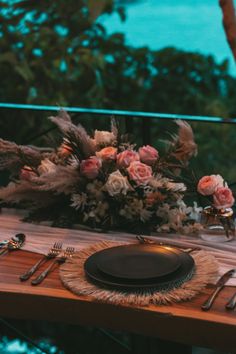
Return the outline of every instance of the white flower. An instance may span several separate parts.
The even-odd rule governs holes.
[[[186,208],[185,204],[181,201],[177,207],[171,207],[169,204],[165,203],[157,209],[156,215],[160,217],[163,221],[165,224],[158,228],[158,231],[168,231],[173,230],[178,231],[182,229],[183,223],[187,218],[186,212],[185,208]]]
[[[95,130],[94,139],[95,143],[97,146],[102,145],[112,145],[112,144],[116,139],[113,133],[112,132],[104,131]]]
[[[38,168],[38,172],[39,172],[41,176],[41,174],[50,173],[55,173],[57,167],[54,163],[49,160],[50,159],[45,158],[45,159],[41,161],[41,163]]]
[[[82,194],[73,194],[71,198],[72,203],[71,206],[73,207],[77,210],[81,208],[83,211],[85,204],[86,206],[87,200],[87,195],[84,193],[80,193]]]
[[[109,213],[107,211],[109,208],[109,206],[107,202],[101,202],[101,201],[94,205],[90,211],[84,213],[83,216],[83,221],[85,222],[90,219],[94,219],[97,223],[101,222],[102,219],[104,219],[105,215]]]
[[[196,234],[197,233],[203,229],[203,225],[199,223],[196,222],[192,224],[189,223],[189,224],[183,226],[181,231],[185,234],[188,235],[192,234]]]
[[[154,177],[149,180],[148,185],[152,187],[154,189],[166,188],[166,185],[171,181],[168,178],[164,177],[160,174],[156,174]]]
[[[169,190],[176,192],[182,192],[186,191],[186,185],[185,187],[184,183],[176,183],[172,181],[167,181],[166,185],[166,189]]]
[[[153,213],[150,211],[144,208],[144,205],[142,200],[134,198],[135,199],[131,199],[120,211],[119,214],[125,218],[129,220],[134,220],[135,218],[139,218],[140,220],[144,222],[148,221],[151,217]]]
[[[188,218],[192,220],[194,220],[198,222],[200,221],[201,212],[203,209],[202,207],[198,207],[197,203],[195,201],[193,204],[193,207],[187,207],[186,212],[188,214]]]
[[[108,179],[104,187],[104,190],[106,190],[110,196],[113,196],[121,194],[126,195],[128,191],[132,189],[132,188],[127,179],[127,177],[123,176],[119,170],[117,170],[109,175]]]
[[[95,201],[99,200],[103,200],[104,198],[104,194],[102,190],[103,185],[102,182],[98,181],[99,180],[95,180],[92,182],[88,183],[86,187],[86,191],[88,192],[89,198]]]

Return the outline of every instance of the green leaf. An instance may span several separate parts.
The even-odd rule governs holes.
[[[30,81],[34,79],[34,75],[32,71],[26,62],[25,62],[20,66],[21,65],[16,65],[15,67],[15,71],[26,81]]]
[[[0,63],[3,62],[8,62],[12,64],[12,65],[16,64],[17,60],[15,54],[12,52],[6,52],[0,55]]]

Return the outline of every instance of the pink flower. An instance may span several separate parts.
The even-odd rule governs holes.
[[[131,163],[132,162],[141,160],[140,159],[138,153],[132,150],[125,150],[117,155],[117,163],[118,167],[122,168],[127,168]]]
[[[158,151],[156,149],[149,145],[147,145],[140,148],[139,147],[139,152],[140,160],[144,163],[148,165],[152,165],[156,162],[159,157]]]
[[[219,187],[215,192],[213,196],[213,197],[214,202],[213,205],[216,209],[220,209],[229,208],[234,204],[235,200],[233,196],[232,191],[227,187]]]
[[[205,176],[200,179],[198,183],[197,189],[200,194],[205,195],[211,195],[215,192],[217,188],[222,187],[224,186],[224,182],[223,178],[219,175],[211,175],[209,176]]]
[[[117,149],[111,146],[107,147],[106,147],[101,150],[97,152],[96,151],[96,155],[97,157],[102,159],[103,160],[115,160],[116,158],[117,153]]]
[[[98,176],[101,165],[101,162],[97,157],[93,156],[88,159],[84,160],[83,159],[80,165],[80,170],[81,174],[89,179],[94,179]]]
[[[138,161],[133,161],[127,169],[130,179],[136,182],[138,185],[143,184],[144,184],[149,181],[152,176],[152,168],[149,166],[148,166],[145,164]]]

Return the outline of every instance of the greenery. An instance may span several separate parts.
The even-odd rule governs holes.
[[[124,8],[111,0],[70,0],[69,4],[63,0],[53,2],[48,0],[35,3],[33,0],[13,1],[0,0],[1,9],[0,14],[0,72],[1,78],[0,101],[21,103],[70,105],[84,107],[124,109],[183,114],[218,116],[228,118],[236,116],[236,94],[235,89],[236,79],[229,75],[227,61],[217,64],[212,56],[205,56],[195,53],[190,53],[169,47],[159,51],[153,51],[146,47],[136,48],[127,45],[124,36],[118,33],[109,36],[102,25],[102,16],[107,16],[116,10],[125,21]],[[199,155],[195,162],[200,174],[218,172],[233,182],[236,178],[232,167],[236,161],[233,152],[236,147],[235,132],[236,126],[228,124],[223,125],[200,123],[194,123],[193,126],[199,146]],[[0,127],[1,137],[21,143],[35,142],[31,138],[51,127],[46,117],[51,114],[25,111],[12,111],[4,109],[1,113]],[[163,126],[171,130],[172,124],[165,121],[150,120],[152,138],[154,142],[162,136]],[[78,117],[88,129],[108,125],[109,120],[85,117]],[[143,128],[143,122],[136,120],[132,128],[137,137]],[[42,145],[47,143],[46,139],[41,140]]]

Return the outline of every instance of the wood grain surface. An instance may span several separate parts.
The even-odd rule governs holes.
[[[0,257],[0,316],[8,318],[35,319],[98,326],[111,329],[127,331],[144,335],[157,337],[166,340],[193,345],[213,348],[224,351],[236,351],[236,311],[225,311],[225,304],[231,295],[236,291],[235,287],[225,287],[216,300],[211,310],[207,312],[201,311],[201,305],[212,289],[210,287],[190,301],[173,305],[163,306],[150,306],[145,308],[128,306],[116,306],[97,302],[88,297],[79,297],[66,290],[61,283],[57,271],[53,273],[39,286],[31,286],[30,281],[20,282],[19,276],[40,258],[40,254],[19,250],[4,256]],[[14,234],[23,231],[19,230],[20,220],[16,230],[14,221],[18,217],[16,212],[3,212],[0,216],[0,225],[1,239],[4,234],[4,228],[7,228],[7,233],[11,232]],[[37,234],[37,225],[23,223],[21,228],[32,234]],[[80,232],[78,231],[78,245],[80,241]]]

